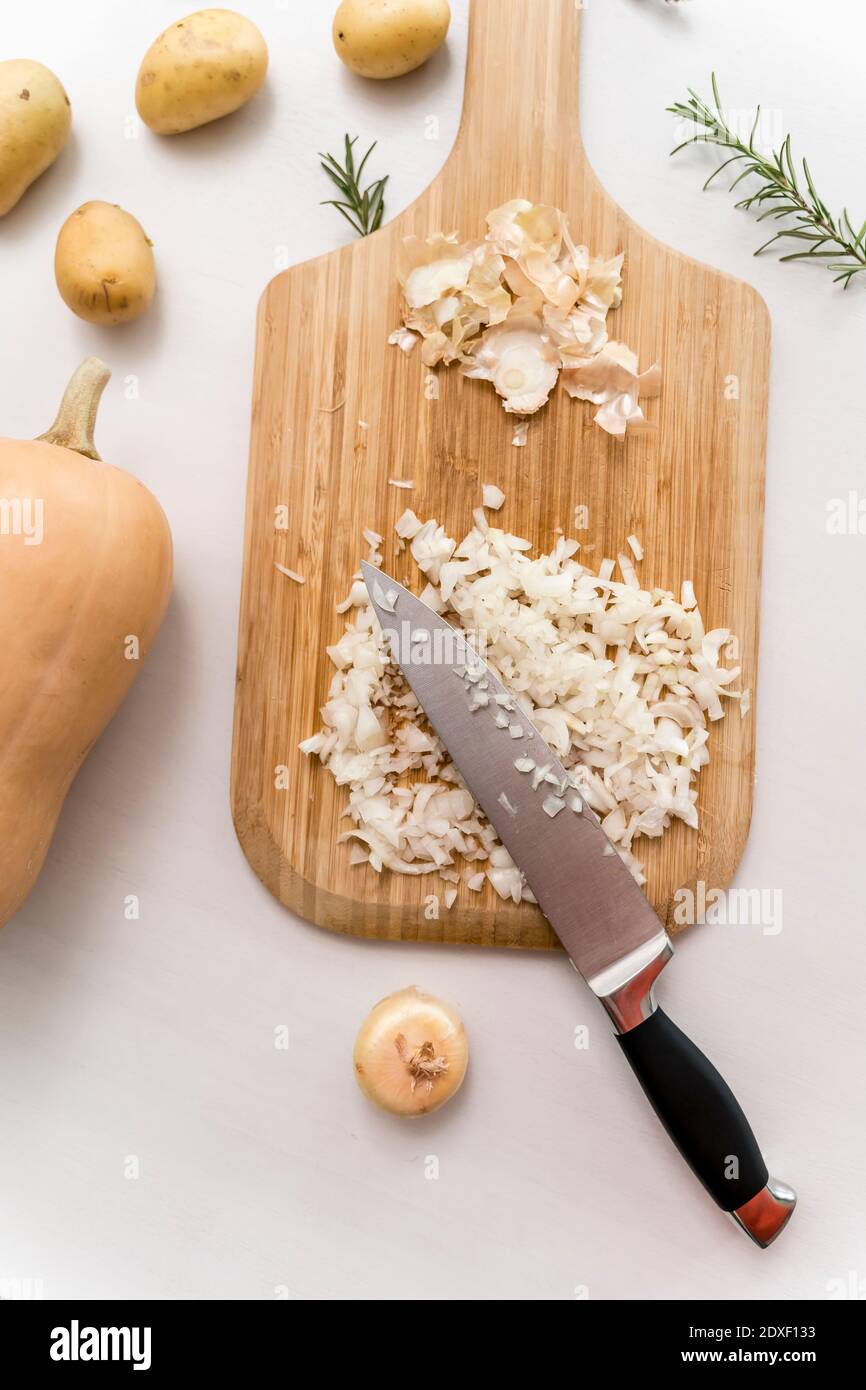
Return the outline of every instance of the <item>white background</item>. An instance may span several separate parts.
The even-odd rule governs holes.
[[[762,101],[807,154],[826,201],[866,217],[862,150],[866,13],[857,0],[590,1],[583,28],[582,107],[586,150],[612,196],[660,239],[754,283],[769,303],[774,325],[756,814],[738,885],[783,890],[783,931],[768,937],[757,927],[700,927],[682,942],[660,992],[666,1008],[706,1046],[739,1093],[774,1172],[800,1189],[800,1209],[782,1241],[763,1254],[712,1207],[659,1130],[596,1008],[562,957],[369,944],[335,937],[289,916],[254,879],[234,838],[227,796],[255,305],[281,254],[296,263],[345,241],[315,152],[337,147],[345,129],[381,141],[371,172],[390,172],[390,214],[419,194],[445,159],[460,118],[467,0],[456,0],[447,51],[403,82],[367,85],[341,67],[330,46],[330,4],[242,0],[271,47],[267,90],[240,115],[173,141],[135,127],[135,71],[150,41],[182,12],[175,3],[35,0],[4,6],[1,57],[38,57],[61,75],[75,109],[72,145],[0,226],[0,429],[27,438],[48,426],[62,385],[81,356],[96,351],[114,367],[97,434],[103,456],[146,480],[168,511],[177,547],[176,597],[152,660],[71,790],[46,868],[31,898],[0,940],[0,1280],[39,1280],[45,1296],[95,1296],[360,1298],[570,1299],[581,1285],[595,1298],[827,1298],[866,1274],[862,851],[864,536],[828,536],[826,502],[857,488],[864,495],[863,369],[866,284],[842,296],[819,269],[751,259],[762,233],[725,192],[700,193],[710,153],[693,150],[669,162],[673,123],[663,107],[716,72],[732,109]],[[472,1071],[460,1097],[436,1118],[406,1126],[375,1113],[355,1090],[350,1057],[355,1030],[375,1000],[410,981],[456,1002],[472,1035]],[[73,318],[56,293],[51,265],[56,231],[69,212],[90,197],[120,202],[140,218],[154,241],[161,287],[152,312],[133,327],[100,331]],[[124,897],[140,895],[141,921],[124,920]],[[579,1023],[592,1027],[588,1052],[572,1046]],[[428,114],[442,123],[439,143],[423,138]],[[439,1156],[439,1181],[424,1179],[425,1155]],[[289,1051],[274,1049],[274,1027],[289,1026]],[[139,1157],[140,1178],[124,1179],[126,1156]],[[138,378],[139,399],[126,399],[126,377]]]

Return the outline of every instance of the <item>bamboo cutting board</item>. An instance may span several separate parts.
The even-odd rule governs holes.
[[[316,730],[332,670],[323,650],[343,629],[335,610],[365,549],[360,530],[369,526],[385,536],[384,568],[404,579],[415,567],[395,554],[393,525],[405,506],[442,522],[453,537],[465,534],[483,482],[498,483],[508,496],[500,523],[549,550],[556,525],[571,531],[577,506],[588,508],[589,527],[577,534],[592,564],[617,553],[632,532],[645,543],[642,583],[672,588],[692,578],[708,627],[728,626],[738,635],[744,684],[754,689],[757,654],[769,346],[769,315],[755,290],[665,247],[632,223],[601,188],[582,151],[578,120],[579,7],[574,0],[473,0],[463,119],[454,149],[440,175],[416,203],[374,236],[280,274],[269,284],[259,307],[232,770],[232,804],[237,833],[252,867],[275,896],[303,917],[336,931],[380,938],[539,947],[557,944],[538,909],[461,889],[456,904],[435,919],[424,903],[432,882],[349,866],[347,847],[336,845],[345,798],[326,770],[297,751],[298,742]],[[564,208],[575,236],[599,255],[625,251],[623,307],[609,315],[609,333],[635,348],[642,366],[661,360],[662,397],[647,407],[659,430],[619,445],[592,423],[593,408],[556,388],[547,407],[532,419],[526,448],[512,447],[512,423],[490,384],[465,380],[456,368],[437,370],[438,398],[427,388],[419,349],[408,357],[386,341],[401,319],[395,268],[401,237],[457,229],[463,239],[481,236],[487,211],[518,196]],[[726,887],[746,841],[752,805],[755,724],[732,704],[727,718],[711,730],[711,765],[700,774],[699,832],[677,822],[662,840],[636,842],[649,870],[648,895],[671,927],[675,891],[682,886]],[[274,569],[277,561],[305,575],[300,587]],[[393,476],[414,479],[413,493],[387,486]],[[288,530],[274,529],[279,507],[288,507]],[[277,789],[279,767],[288,768],[288,789]]]

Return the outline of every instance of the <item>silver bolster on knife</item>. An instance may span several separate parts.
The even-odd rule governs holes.
[[[588,984],[604,1006],[613,1021],[617,1034],[627,1033],[652,1016],[657,1007],[653,993],[654,982],[673,954],[672,944],[666,932],[661,929],[658,934],[607,968],[588,980]]]

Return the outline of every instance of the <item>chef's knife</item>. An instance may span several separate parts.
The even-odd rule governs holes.
[[[715,1201],[762,1247],[768,1246],[788,1222],[797,1200],[793,1190],[770,1176],[755,1137],[733,1093],[711,1063],[654,1002],[653,983],[672,956],[672,944],[645,895],[619,857],[581,793],[579,771],[568,774],[516,700],[458,631],[399,583],[365,562],[362,567],[368,592],[395,659],[462,776],[519,869],[572,962],[610,1014],[620,1046],[668,1134]]]

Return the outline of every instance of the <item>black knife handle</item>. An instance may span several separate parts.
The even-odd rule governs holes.
[[[734,1095],[715,1067],[659,1007],[651,1016],[617,1039],[657,1115],[679,1151],[723,1211],[730,1212],[759,1245],[766,1246],[780,1233],[793,1211],[796,1198],[791,1190],[771,1178],[750,1125]]]

